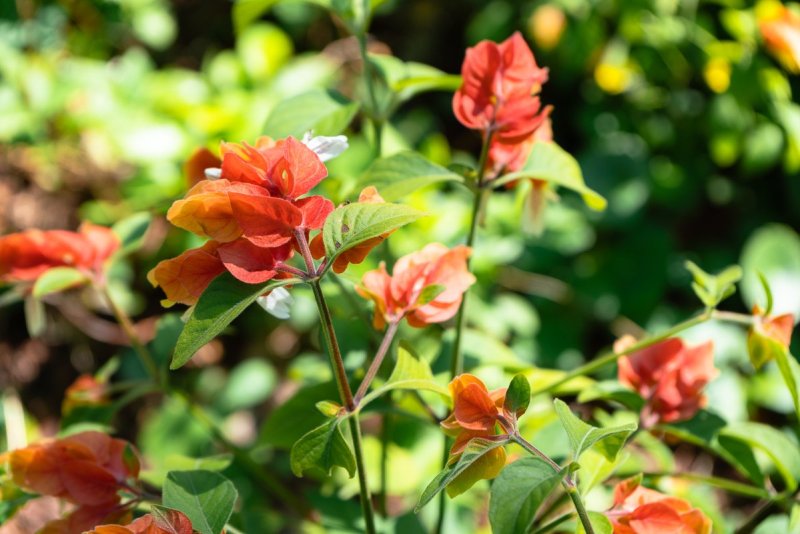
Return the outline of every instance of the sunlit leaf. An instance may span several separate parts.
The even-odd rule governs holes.
[[[519,179],[528,178],[543,180],[555,185],[570,189],[582,195],[584,202],[593,210],[601,211],[605,209],[607,202],[604,198],[585,184],[582,172],[579,164],[572,156],[555,143],[538,142],[534,144],[525,166],[519,171],[507,174],[494,181],[493,185],[497,187]]]
[[[334,136],[343,132],[348,126],[359,109],[359,104],[348,100],[334,91],[314,90],[292,97],[279,103],[271,112],[264,127],[264,134],[277,139],[292,136],[299,139],[308,131],[312,131],[317,136]]]
[[[370,185],[375,186],[383,198],[388,201],[395,201],[424,187],[438,183],[447,182],[464,183],[464,177],[430,161],[418,153],[410,152],[401,152],[375,161],[361,178],[362,185],[366,186]]]
[[[325,476],[329,476],[333,467],[338,466],[344,468],[352,478],[356,471],[356,462],[352,450],[339,429],[340,419],[330,419],[320,426],[312,430],[300,438],[291,449],[290,458],[292,473],[301,478],[307,471]]]
[[[703,270],[693,262],[687,261],[685,265],[692,275],[694,280],[692,286],[695,293],[707,308],[714,308],[723,300],[732,295],[735,291],[737,282],[741,279],[743,271],[738,265],[734,265],[727,268],[715,275],[711,275]]]
[[[401,345],[398,349],[397,363],[387,381],[382,385],[364,397],[361,405],[365,405],[389,391],[400,389],[408,389],[432,391],[447,397],[449,393],[447,389],[434,381],[430,367],[426,361],[413,355],[409,349]]]
[[[593,446],[610,461],[614,460],[630,435],[637,429],[637,425],[633,423],[611,427],[603,428],[595,427],[584,422],[572,413],[568,406],[561,400],[555,398],[554,403],[555,408],[569,439],[574,460],[578,460],[583,452]]]
[[[231,515],[238,493],[233,483],[219,473],[206,470],[194,470],[190,471],[173,471],[168,473],[163,488],[163,505],[181,511],[189,518],[192,523],[193,528],[203,534],[220,534]]]
[[[772,462],[778,472],[784,480],[788,489],[792,491],[797,488],[798,481],[800,477],[800,448],[781,431],[765,424],[753,422],[735,422],[720,431],[719,439],[737,440],[745,444],[753,450],[757,450],[766,455]]]
[[[55,267],[48,270],[39,277],[36,281],[33,288],[33,297],[38,299],[50,294],[60,292],[83,284],[89,281],[87,277],[82,271],[69,267]]]
[[[181,367],[204,345],[212,340],[261,295],[277,287],[297,283],[296,279],[272,281],[265,284],[247,284],[235,279],[231,274],[224,273],[211,282],[198,300],[177,341],[170,368],[177,369]]]
[[[489,520],[494,534],[511,534],[530,531],[537,512],[542,503],[549,497],[565,476],[566,470],[555,471],[551,465],[536,456],[517,460],[506,467],[492,484],[489,514]]]

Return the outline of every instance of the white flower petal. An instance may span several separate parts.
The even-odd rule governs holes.
[[[348,148],[348,141],[346,136],[342,135],[329,137],[323,136],[318,136],[312,137],[311,132],[307,132],[304,136],[302,142],[309,148],[316,153],[322,162],[335,158]]]
[[[221,168],[207,168],[203,171],[207,179],[211,180],[215,180],[220,178],[221,176]]]
[[[267,295],[263,295],[257,298],[256,302],[268,313],[279,319],[286,319],[290,318],[291,306],[294,300],[289,291],[282,287],[278,287],[273,290]]]

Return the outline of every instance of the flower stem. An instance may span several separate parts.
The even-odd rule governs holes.
[[[476,239],[478,225],[483,218],[483,212],[488,202],[492,189],[484,184],[485,168],[492,136],[492,132],[488,129],[483,138],[483,142],[478,164],[476,180],[476,189],[474,193],[473,206],[471,214],[470,226],[465,245],[472,248]],[[467,291],[463,295],[455,320],[455,335],[451,355],[451,365],[450,374],[452,379],[463,372],[464,366],[462,347],[463,335],[466,325],[466,305],[469,292]],[[438,534],[442,532],[447,501],[443,492],[439,495],[437,523],[434,532]],[[442,460],[442,468],[446,467],[449,456],[450,437],[444,436],[444,448]],[[467,269],[471,272],[470,266],[471,262],[468,256],[467,261]]]
[[[357,407],[366,394],[372,381],[373,381],[391,345],[399,325],[399,321],[391,321],[388,325],[384,336],[374,358],[363,379],[356,393],[354,402]]]
[[[166,388],[166,381],[155,360],[150,352],[140,339],[130,318],[127,314],[116,302],[112,296],[106,284],[94,285],[102,293],[110,308],[117,322],[122,329],[129,341],[131,346],[139,357],[147,372],[155,383],[162,388]]]
[[[585,507],[575,484],[569,474],[562,480],[562,484],[573,503],[586,534],[594,534],[594,530]],[[540,458],[549,464],[553,468],[555,472],[560,473],[563,469],[548,456],[522,437],[517,431],[511,436],[513,441],[521,446],[533,455]]]
[[[306,277],[316,275],[316,267],[309,246],[305,231],[301,229],[295,229],[294,233],[296,241],[306,265]]]
[[[354,412],[356,407],[350,386],[348,382],[343,360],[336,336],[332,318],[318,280],[312,280],[310,284],[314,293],[319,313],[323,326],[323,331],[340,398],[347,411]],[[375,528],[373,508],[367,480],[361,440],[360,424],[357,413],[353,413],[349,421],[358,474],[360,490],[360,497],[366,532],[372,534],[376,532]]]
[[[651,346],[687,329],[712,319],[712,312],[705,312],[697,316],[682,322],[658,334],[647,337],[619,352],[609,351],[597,358],[568,372],[560,379],[546,386],[532,392],[532,396],[551,392],[562,385],[577,377],[591,374],[606,366],[615,362],[621,357],[638,351]]]
[[[316,301],[318,309],[323,326],[323,333],[328,350],[330,361],[334,374],[341,401],[348,411],[354,411],[356,407],[348,380],[330,312],[326,302],[318,280],[310,282]]]

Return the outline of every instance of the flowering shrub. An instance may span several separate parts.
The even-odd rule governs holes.
[[[352,37],[344,52],[358,44],[357,79],[345,68],[340,88],[297,93],[275,101],[263,129],[247,138],[208,134],[219,148],[197,147],[184,164],[184,188],[107,227],[85,222],[76,231],[30,229],[0,237],[0,276],[3,304],[24,300],[28,333],[53,342],[64,338],[47,331],[59,314],[84,335],[121,350],[95,371],[93,351],[75,349],[72,359],[91,369],[63,391],[61,434],[28,441],[25,416],[13,387],[2,407],[9,451],[0,456],[1,518],[19,532],[102,534],[322,530],[463,532],[489,526],[493,532],[708,533],[713,526],[750,532],[765,518],[787,531],[797,526],[800,459],[797,435],[758,420],[748,405],[722,406],[720,390],[747,379],[774,394],[769,407],[793,423],[800,414],[800,365],[790,352],[797,306],[771,291],[797,267],[798,248],[759,244],[776,256],[796,254],[768,276],[749,260],[712,274],[687,260],[682,282],[696,294],[698,312],[683,320],[669,313],[646,331],[617,309],[627,304],[592,282],[599,268],[590,258],[578,263],[593,299],[577,298],[558,280],[522,272],[509,264],[548,238],[548,225],[592,221],[624,217],[624,206],[605,216],[606,198],[609,180],[559,146],[560,116],[546,95],[560,65],[540,66],[524,35],[517,31],[500,43],[484,39],[465,51],[460,76],[369,50],[370,5],[318,1]],[[624,334],[614,346],[593,358],[540,354],[531,334],[538,320],[530,303],[512,298],[508,289],[550,298],[569,312],[592,300],[598,321],[620,316],[602,335]],[[411,149],[399,128],[402,105],[427,91],[452,92],[452,114],[480,148],[444,158]],[[758,9],[762,49],[792,73],[797,71],[797,19],[791,8],[776,4]],[[595,88],[612,95],[634,90],[633,70],[612,50],[596,59]],[[531,19],[534,41],[551,51],[569,34],[567,13],[550,4],[537,7]],[[137,304],[130,276],[137,261],[146,263],[164,307],[187,306],[177,314]],[[265,344],[240,339],[233,352],[218,340],[251,321],[263,333]],[[737,49],[703,72],[711,90],[723,94],[729,57],[746,55]],[[273,2],[240,0],[233,11],[241,27]],[[637,251],[637,264],[623,266],[625,283],[642,293],[637,277],[653,266]],[[739,287],[753,303],[750,314],[723,309]],[[748,499],[748,513],[720,514],[718,503]],[[543,313],[543,327],[560,336],[557,322]],[[639,193],[607,195],[621,206]],[[633,153],[635,144],[616,136],[610,141]],[[297,85],[292,77],[273,80],[277,88]],[[733,366],[725,361],[735,351],[748,355]],[[162,243],[174,258],[152,258]],[[670,105],[691,108],[690,93]],[[134,322],[130,312],[160,315]],[[773,67],[763,67],[762,78],[776,79]],[[268,350],[272,363],[250,355]],[[252,314],[253,302],[272,315]]]

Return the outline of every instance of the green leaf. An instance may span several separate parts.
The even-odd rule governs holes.
[[[236,279],[228,273],[224,273],[212,281],[203,293],[195,306],[178,339],[170,366],[173,370],[181,367],[204,345],[212,340],[262,294],[277,287],[298,283],[295,279],[272,281],[265,284],[246,284]]]
[[[328,216],[323,228],[323,240],[330,265],[333,259],[343,252],[368,240],[392,231],[421,217],[424,213],[404,205],[385,203],[376,204],[370,203],[351,203],[337,208]]]
[[[635,392],[623,386],[616,380],[600,381],[580,390],[577,399],[578,403],[586,403],[599,400],[612,401],[621,404],[627,408],[634,410],[638,412],[644,405],[644,399]]]
[[[187,471],[194,470],[221,471],[228,468],[231,464],[233,459],[233,455],[229,453],[225,453],[198,458],[194,458],[178,454],[171,454],[165,459],[164,467],[170,471]]]
[[[726,426],[726,421],[716,414],[705,410],[701,409],[690,420],[658,425],[658,430],[662,429],[677,436],[684,441],[702,446],[709,446],[714,440],[720,430]]]
[[[800,383],[800,365],[797,361],[789,352],[788,348],[778,340],[766,334],[760,325],[755,325],[748,331],[747,343],[748,355],[753,366],[758,369],[771,360],[775,360],[780,371],[782,377],[792,398],[796,413],[800,416],[800,395],[797,388]]]
[[[686,261],[685,266],[692,274],[694,281],[692,285],[693,290],[706,307],[710,308],[714,308],[723,300],[729,297],[735,292],[736,284],[742,277],[742,269],[737,265],[729,266],[721,272],[716,275],[712,275],[704,271],[694,263],[690,261]]]
[[[203,534],[220,534],[231,515],[238,493],[232,482],[220,474],[212,471],[204,470],[194,470],[190,471],[172,471],[168,473],[163,488],[163,502],[164,506],[178,510],[184,513],[192,523],[194,529]]]
[[[429,303],[446,290],[446,286],[439,284],[432,284],[423,288],[417,300],[417,305],[424,305]]]
[[[495,188],[516,180],[528,178],[543,180],[552,184],[568,188],[582,195],[584,201],[589,208],[598,211],[604,210],[607,203],[604,198],[585,184],[582,172],[576,159],[555,143],[549,142],[539,142],[534,144],[525,166],[519,171],[504,175],[492,183]]]
[[[288,450],[306,433],[325,422],[326,418],[315,406],[318,402],[337,397],[338,393],[335,382],[331,380],[317,384],[303,386],[288,400],[284,402],[269,414],[261,429],[259,444],[272,446],[281,449]]]
[[[794,492],[800,478],[800,447],[779,430],[764,424],[752,422],[738,422],[730,424],[720,431],[719,438],[726,438],[730,440],[737,440],[745,444],[754,451],[759,451],[769,458],[785,482],[788,489]]]
[[[46,327],[46,314],[43,302],[32,295],[28,295],[24,300],[25,321],[28,334],[31,338],[35,338],[41,335],[44,331]]]
[[[589,511],[588,513],[589,519],[595,534],[613,534],[613,527],[609,519],[604,513]],[[585,534],[585,530],[581,522],[577,520],[577,527],[576,534]]]
[[[232,16],[235,28],[237,33],[242,31],[245,27],[255,21],[274,6],[280,3],[307,3],[316,5],[329,9],[333,6],[330,0],[238,0],[234,3]]]
[[[714,448],[719,454],[723,458],[758,486],[764,486],[764,476],[753,452],[753,449],[746,443],[737,438],[723,435],[718,435]]]
[[[355,458],[351,449],[338,427],[342,419],[332,419],[302,436],[292,447],[290,455],[290,462],[292,471],[297,477],[302,477],[304,473],[310,472],[324,476],[329,476],[334,466],[339,466],[345,469],[351,478],[355,475],[356,469]]]
[[[510,413],[515,413],[518,418],[524,414],[530,404],[531,394],[530,382],[524,375],[518,374],[512,379],[507,389],[504,404],[504,409]]]
[[[421,495],[414,511],[417,512],[429,502],[440,492],[443,490],[469,467],[489,452],[508,443],[508,440],[504,440],[494,441],[481,438],[473,438],[467,445],[459,459],[454,466],[448,467],[437,475],[429,484]]]
[[[431,66],[415,62],[405,62],[393,56],[385,55],[370,55],[370,62],[376,67],[395,96],[396,102],[403,102],[418,94],[429,91],[456,91],[461,84],[461,77],[457,75],[451,75]]]
[[[530,531],[538,509],[560,483],[566,474],[566,470],[557,471],[541,458],[531,457],[517,460],[506,467],[492,484],[489,514],[489,520],[494,534],[512,534]]]
[[[338,93],[318,89],[295,96],[283,101],[274,108],[270,114],[264,127],[264,134],[277,139],[289,136],[293,136],[299,139],[308,131],[313,131],[314,135],[325,136],[336,136],[346,129],[359,109],[359,103],[349,101]]]
[[[342,410],[342,406],[337,403],[332,401],[324,400],[325,401],[320,401],[315,404],[316,409],[323,415],[330,418],[336,417]]]
[[[397,362],[391,374],[385,383],[368,394],[363,399],[361,405],[364,406],[389,391],[400,389],[409,389],[433,391],[446,397],[450,395],[447,389],[435,382],[429,364],[424,360],[413,355],[409,348],[402,345],[398,348]]]
[[[451,182],[464,183],[464,177],[430,161],[417,152],[402,152],[378,159],[369,167],[361,179],[361,185],[366,186],[372,185],[376,187],[383,198],[388,201],[395,201],[427,186],[443,182]]]
[[[606,480],[622,465],[630,458],[630,454],[624,452],[618,455],[614,461],[610,461],[597,451],[591,449],[584,452],[580,461],[580,476],[578,482],[579,491],[581,495],[586,495],[592,489]]]
[[[121,245],[117,254],[124,255],[134,252],[141,247],[143,240],[152,220],[152,215],[148,212],[138,212],[119,221],[112,226],[112,230],[120,240]]]
[[[772,291],[766,278],[761,272],[757,272],[758,278],[763,288],[765,294],[766,300],[765,308],[763,314],[765,316],[770,316],[772,312],[773,304],[774,304]]]
[[[744,271],[744,275],[740,286],[743,299],[748,308],[761,303],[763,298],[763,288],[759,278],[759,273],[768,279],[774,299],[774,309],[771,314],[779,315],[785,313],[800,314],[800,285],[796,284],[800,276],[800,236],[797,231],[785,225],[770,224],[761,227],[750,236],[743,247],[740,262]]]
[[[628,437],[637,429],[637,425],[633,423],[611,427],[603,428],[595,427],[584,422],[572,413],[567,404],[558,399],[554,399],[554,405],[557,413],[567,434],[572,450],[573,458],[576,462],[583,452],[593,446],[610,461],[614,461],[617,455],[624,445]]]
[[[89,281],[86,275],[82,272],[76,269],[69,267],[54,267],[44,272],[35,282],[32,293],[34,298],[38,299],[47,295],[63,291],[83,284]]]

